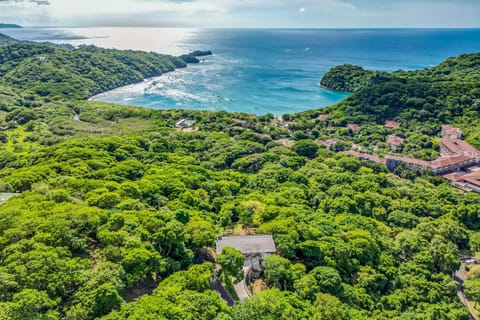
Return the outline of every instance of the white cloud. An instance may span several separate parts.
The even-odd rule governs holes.
[[[204,26],[213,27],[232,26],[299,27],[390,27],[403,26],[407,27],[430,26],[479,26],[480,1],[474,0],[338,0],[275,0],[275,2],[262,0],[57,0],[0,0],[1,11],[0,22],[11,22],[32,25],[139,25]],[[37,5],[41,3],[50,5]]]

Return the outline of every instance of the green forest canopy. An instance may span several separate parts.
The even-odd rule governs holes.
[[[479,55],[461,56],[430,70],[389,75],[373,85],[369,73],[355,68],[352,80],[348,80],[353,96],[325,110],[331,115],[327,123],[318,121],[319,109],[286,117],[296,121],[288,130],[275,126],[271,114],[260,117],[222,112],[158,111],[81,100],[95,93],[185,64],[177,58],[145,53],[84,47],[72,51],[44,44],[22,43],[0,47],[0,192],[22,193],[0,206],[0,319],[403,319],[468,319],[468,312],[459,301],[451,274],[459,267],[458,254],[479,246],[480,194],[465,194],[430,175],[413,175],[408,180],[389,173],[384,167],[364,162],[314,146],[310,139],[339,136],[349,142],[379,143],[387,133],[381,124],[390,112],[396,112],[404,133],[435,136],[438,121],[460,123],[473,143],[478,142],[474,127],[477,116]],[[280,254],[264,260],[265,279],[270,289],[230,308],[210,289],[211,263],[192,264],[200,248],[212,246],[219,232],[238,223],[273,235]],[[192,118],[200,131],[189,133],[172,129],[181,118]],[[417,84],[432,91],[417,104],[407,104]],[[354,119],[365,127],[356,136],[340,127]],[[286,148],[276,141],[282,137],[300,141],[295,148]],[[406,121],[414,109],[416,115],[413,122]],[[80,121],[72,119],[78,113]]]

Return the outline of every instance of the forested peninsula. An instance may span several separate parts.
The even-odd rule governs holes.
[[[17,24],[0,23],[0,29],[4,28],[5,29],[19,29],[23,27]]]
[[[441,124],[450,124],[462,128],[466,140],[480,148],[480,53],[450,58],[435,68],[411,72],[382,73],[351,66],[336,67],[326,74],[321,84],[335,89],[351,91],[353,95],[338,104],[325,109],[281,116],[180,110],[163,111],[86,101],[91,95],[187,65],[181,58],[151,53],[103,49],[90,46],[71,48],[45,44],[5,41],[0,49],[0,319],[333,319],[469,319],[469,313],[457,295],[458,284],[451,276],[461,265],[459,258],[480,252],[480,194],[460,191],[438,176],[405,168],[391,173],[385,166],[352,158],[339,152],[358,145],[380,155],[389,148],[385,141],[393,133],[406,139],[397,153],[428,159],[437,156]],[[273,235],[278,253],[265,257],[253,297],[229,306],[211,286],[211,278],[220,277],[229,291],[233,273],[224,254],[217,258],[221,267],[215,267],[214,247],[217,236],[244,233]],[[480,301],[480,271],[472,268],[463,287],[472,304]],[[385,120],[396,120],[400,126],[386,127]]]

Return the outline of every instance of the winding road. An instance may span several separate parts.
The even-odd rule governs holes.
[[[467,307],[469,312],[472,319],[478,320],[478,317],[475,316],[475,314],[471,308],[471,307],[468,300],[463,291],[463,284],[466,279],[468,273],[465,267],[466,267],[465,263],[462,261],[460,267],[458,271],[454,273],[454,277],[453,275],[454,280],[458,282],[457,293],[458,296],[462,303]]]

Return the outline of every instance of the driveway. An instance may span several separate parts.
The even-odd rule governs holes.
[[[243,268],[244,274],[244,279],[238,283],[236,284],[234,284],[234,288],[240,301],[243,301],[251,297],[251,294],[246,284],[245,280],[249,271],[250,267],[245,267]]]
[[[463,291],[463,284],[466,279],[468,273],[465,267],[466,267],[465,263],[462,261],[460,267],[458,271],[454,273],[454,280],[458,282],[457,293],[458,296],[462,303],[467,307],[470,314],[473,319],[477,319],[479,318],[475,317],[474,313]]]

